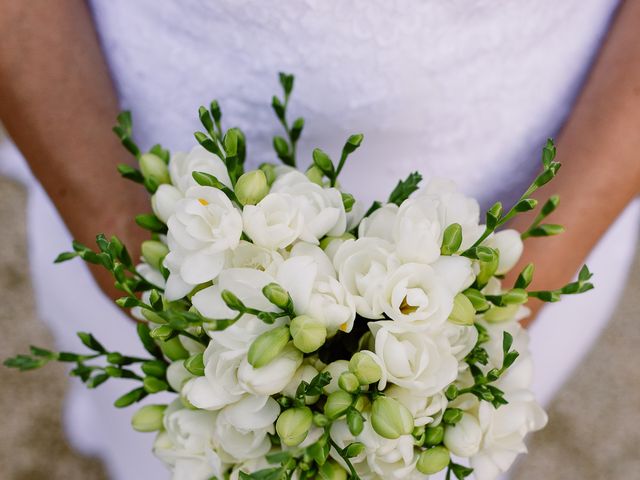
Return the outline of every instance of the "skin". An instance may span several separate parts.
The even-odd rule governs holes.
[[[149,210],[148,198],[141,187],[119,179],[115,166],[131,159],[111,132],[118,110],[117,97],[102,54],[88,9],[81,0],[34,0],[27,2],[0,0],[0,118],[55,204],[75,238],[91,246],[96,232],[118,235],[132,248],[149,236],[133,224],[132,216]],[[510,285],[522,266],[533,261],[537,267],[533,289],[553,289],[569,281],[600,237],[640,189],[640,44],[637,26],[640,22],[640,2],[627,1],[621,6],[607,39],[570,117],[558,140],[559,160],[564,164],[559,177],[535,195],[543,201],[552,193],[560,193],[562,204],[547,221],[563,224],[568,232],[555,238],[527,240],[524,257],[504,285]],[[99,285],[111,296],[118,297],[110,277],[96,270],[94,274]],[[532,220],[523,215],[513,222],[512,227],[524,230]],[[535,313],[540,305],[531,302]]]

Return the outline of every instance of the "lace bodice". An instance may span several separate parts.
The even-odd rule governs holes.
[[[583,80],[617,2],[613,0],[566,1],[418,0],[326,0],[286,1],[279,0],[163,1],[94,0],[93,7],[99,32],[124,106],[133,111],[135,134],[145,148],[159,141],[171,149],[190,149],[194,131],[200,129],[196,109],[215,97],[222,103],[225,125],[239,125],[248,135],[250,164],[276,160],[270,138],[281,130],[270,108],[270,96],[278,91],[277,72],[281,69],[297,75],[291,114],[304,116],[307,122],[301,143],[301,164],[309,163],[311,149],[317,146],[336,156],[349,133],[364,132],[366,141],[347,166],[342,182],[346,190],[366,199],[385,198],[398,179],[416,168],[428,175],[455,178],[465,191],[479,197],[485,205],[498,198],[507,200],[527,182],[538,167],[538,152],[545,139],[558,131]]]

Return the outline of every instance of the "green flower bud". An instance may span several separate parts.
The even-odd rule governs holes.
[[[320,248],[324,250],[326,250],[330,243],[334,241],[338,241],[343,242],[350,239],[355,239],[354,235],[347,232],[338,237],[328,236],[323,238],[320,242]]]
[[[178,337],[174,337],[166,341],[160,341],[160,347],[162,351],[169,359],[173,361],[178,360],[185,359],[189,357],[189,353],[184,347]]]
[[[358,378],[351,372],[347,371],[342,373],[339,378],[338,384],[341,389],[349,393],[354,393],[360,388],[360,384]]]
[[[448,321],[457,325],[468,326],[473,325],[475,318],[475,310],[471,301],[464,294],[460,293],[455,296],[452,311],[448,318]]]
[[[469,288],[462,293],[469,299],[473,306],[476,311],[481,312],[485,311],[490,308],[491,304],[487,301],[484,295],[477,289]]]
[[[328,395],[340,389],[338,384],[341,373],[348,370],[349,362],[345,360],[337,360],[327,365],[322,371],[330,374],[331,378],[330,383],[323,387],[323,394]]]
[[[255,368],[259,368],[266,365],[276,358],[285,347],[289,341],[289,327],[283,326],[263,333],[254,340],[249,349],[247,358],[249,363]]]
[[[464,412],[457,408],[447,408],[444,413],[442,421],[447,424],[452,425],[456,424],[463,418]]]
[[[428,427],[425,431],[425,438],[424,445],[428,447],[435,446],[441,444],[444,438],[444,427],[440,425],[433,427]]]
[[[162,391],[167,390],[169,386],[165,381],[154,377],[147,376],[143,380],[143,385],[145,392],[153,394]]]
[[[373,403],[371,415],[371,424],[376,433],[385,438],[391,439],[395,439],[411,433],[414,427],[414,420],[407,408],[395,399],[388,397],[379,397]]]
[[[238,178],[234,190],[236,196],[242,205],[255,205],[269,193],[269,187],[265,173],[261,170],[254,170],[245,173]]]
[[[347,480],[348,476],[347,472],[334,461],[333,460],[329,460],[322,465],[318,473],[318,477],[322,480]]]
[[[194,355],[193,355],[188,358],[184,361],[184,366],[187,371],[193,375],[198,376],[203,376],[204,372],[203,353],[199,353]]]
[[[367,397],[366,395],[360,395],[356,401],[354,405],[354,408],[360,412],[362,412],[369,407],[371,403]]]
[[[434,474],[442,470],[450,464],[450,454],[448,448],[441,446],[437,446],[420,453],[416,467],[419,472],[428,475]]]
[[[478,247],[478,251],[480,270],[476,278],[477,283],[481,286],[486,285],[490,278],[495,274],[499,264],[499,255],[496,250],[486,247]]]
[[[159,241],[150,240],[142,242],[141,247],[142,255],[146,263],[152,266],[154,269],[159,270],[161,266],[162,262],[164,258],[169,252],[168,247],[163,243]]]
[[[167,320],[162,319],[158,314],[152,311],[145,308],[141,308],[140,312],[145,319],[150,322],[158,324],[165,323],[166,321]]]
[[[484,318],[487,322],[492,323],[497,323],[509,320],[514,318],[520,305],[514,304],[503,307],[498,307],[494,306],[484,313]]]
[[[319,427],[324,427],[330,423],[330,421],[325,415],[318,412],[316,412],[313,417],[313,424]]]
[[[290,330],[294,346],[304,353],[310,353],[321,347],[325,342],[327,334],[326,328],[322,322],[306,315],[301,315],[291,320]]]
[[[265,175],[265,177],[269,186],[274,182],[276,178],[275,167],[273,164],[268,163],[264,163],[259,166],[259,168]]]
[[[306,171],[306,175],[309,180],[314,183],[320,186],[323,186],[324,179],[324,175],[320,169],[314,165],[313,165]]]
[[[522,304],[526,303],[528,299],[528,295],[527,291],[521,288],[515,288],[502,294],[502,300],[503,304],[508,305],[514,305]]]
[[[164,412],[166,408],[166,405],[146,405],[135,412],[132,418],[131,423],[134,430],[141,432],[150,432],[157,431],[163,428],[163,424]]]
[[[293,307],[292,299],[287,291],[277,283],[268,283],[262,290],[263,295],[269,300],[269,302],[281,309],[285,311],[291,310]]]
[[[139,162],[141,172],[145,179],[151,179],[158,184],[170,184],[171,180],[166,163],[161,158],[154,154],[150,153],[146,153],[141,155]]]
[[[364,452],[365,448],[364,444],[360,442],[352,442],[345,448],[344,453],[345,457],[349,458],[353,458],[358,456],[359,455]]]
[[[241,312],[246,310],[246,308],[242,301],[234,294],[228,290],[223,290],[221,293],[221,297],[224,302],[227,306],[229,308],[235,311]]]
[[[364,424],[364,420],[362,415],[357,409],[351,408],[347,411],[347,415],[346,417],[349,430],[352,435],[356,436],[363,432]]]
[[[367,353],[367,351],[361,351],[355,353],[349,362],[349,369],[357,378],[361,385],[366,385],[377,382],[381,379],[382,373],[381,368],[372,356],[371,352]]]
[[[291,447],[299,445],[307,436],[312,425],[313,415],[311,410],[307,407],[300,407],[286,410],[279,415],[276,424],[276,430],[283,444]]]
[[[351,407],[353,400],[352,394],[339,390],[329,395],[324,406],[324,412],[327,417],[331,419],[335,419],[343,415]]]

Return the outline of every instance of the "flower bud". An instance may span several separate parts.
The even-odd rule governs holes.
[[[513,319],[518,311],[519,305],[514,304],[503,307],[498,307],[494,306],[484,313],[484,318],[487,322],[492,323],[497,323]]]
[[[346,471],[333,460],[329,460],[320,467],[319,478],[323,480],[347,480],[348,476]]]
[[[414,420],[407,408],[395,399],[388,397],[379,397],[373,402],[371,416],[371,424],[376,433],[385,438],[390,439],[396,439],[403,435],[411,434],[414,427]]]
[[[163,258],[170,252],[168,248],[163,242],[153,240],[149,240],[142,242],[141,247],[142,255],[146,263],[152,266],[154,269],[159,270],[161,266]]]
[[[141,172],[145,179],[151,179],[157,184],[170,184],[171,182],[167,165],[161,158],[154,154],[150,153],[146,153],[141,155],[139,162]]]
[[[362,415],[357,409],[351,408],[347,411],[347,415],[346,417],[349,430],[352,435],[357,436],[363,431],[364,425],[364,420]]]
[[[484,247],[477,247],[486,249],[478,252],[480,260],[479,265],[480,268],[476,278],[477,283],[482,286],[486,285],[490,278],[495,275],[499,264],[499,255],[497,251]]]
[[[313,415],[311,410],[307,407],[290,408],[281,413],[276,422],[276,430],[283,444],[291,447],[299,445],[307,436],[312,425]]]
[[[352,372],[348,371],[344,372],[340,375],[338,384],[341,389],[349,393],[354,393],[360,388],[360,384],[358,379]]]
[[[371,405],[371,403],[367,397],[366,395],[360,395],[356,401],[354,405],[354,408],[360,412],[362,412],[366,409]]]
[[[151,432],[160,430],[163,426],[164,411],[165,411],[167,405],[146,405],[136,411],[131,420],[132,427],[137,431],[142,432]]]
[[[382,371],[380,366],[375,360],[372,352],[365,351],[361,351],[355,353],[349,362],[349,369],[357,378],[361,385],[366,385],[377,382],[379,381],[382,375]]]
[[[336,360],[325,367],[322,371],[327,372],[331,375],[331,379],[330,383],[323,388],[324,395],[328,395],[340,389],[338,384],[341,373],[348,370],[349,362],[345,360]]]
[[[185,369],[183,361],[172,362],[167,368],[166,377],[168,383],[176,392],[180,392],[183,386],[189,379],[193,378],[190,372]]]
[[[450,454],[448,449],[442,446],[437,446],[421,452],[416,465],[417,470],[422,473],[428,475],[434,474],[444,469],[450,462]]]
[[[309,180],[314,183],[320,186],[323,186],[324,176],[324,175],[320,169],[314,165],[313,165],[306,171],[306,175]]]
[[[268,299],[270,303],[285,311],[291,310],[293,306],[292,300],[288,292],[282,287],[276,283],[268,283],[262,290],[263,295]]]
[[[265,177],[269,186],[275,181],[276,177],[276,167],[272,164],[268,163],[264,163],[259,166],[259,168],[265,175]]]
[[[444,427],[441,425],[433,427],[427,427],[425,431],[425,436],[424,445],[428,447],[439,445],[443,441],[444,435]]]
[[[455,455],[462,457],[470,457],[476,454],[479,450],[482,438],[482,431],[478,422],[471,414],[464,413],[461,419],[453,426],[446,426],[444,437],[444,445]]]
[[[203,376],[204,372],[203,353],[199,353],[194,355],[193,355],[188,358],[184,361],[184,366],[187,371],[193,375],[198,376]]]
[[[345,413],[350,407],[353,401],[353,397],[349,393],[339,390],[329,395],[324,406],[324,414],[331,419],[336,419]]]
[[[255,368],[259,368],[266,365],[276,358],[285,347],[289,340],[289,330],[287,326],[282,326],[263,333],[256,338],[252,343],[249,349],[247,358],[249,363]]]
[[[159,342],[159,345],[162,351],[169,359],[173,361],[183,359],[189,358],[189,353],[184,347],[178,337],[175,337],[168,340]]]
[[[294,318],[291,322],[290,328],[294,346],[304,353],[310,353],[316,350],[322,346],[326,339],[327,332],[326,328],[322,322],[306,315],[301,315]]]
[[[448,318],[448,321],[457,325],[468,326],[473,325],[475,318],[475,310],[473,305],[469,299],[464,294],[460,293],[455,296],[452,311]]]
[[[321,240],[319,245],[321,249],[326,250],[329,245],[333,242],[338,242],[338,244],[342,244],[345,241],[351,239],[355,239],[355,236],[352,234],[347,232],[338,237],[331,236],[327,236]]]
[[[242,205],[255,205],[269,193],[269,187],[265,173],[261,170],[254,170],[245,173],[238,178],[234,190],[236,197]]]

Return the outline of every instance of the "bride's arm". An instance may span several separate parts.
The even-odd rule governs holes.
[[[556,288],[570,280],[580,267],[595,244],[624,208],[640,191],[640,1],[626,1],[621,7],[584,88],[558,140],[558,159],[563,165],[556,179],[539,192],[538,199],[544,201],[550,194],[559,193],[561,198],[560,207],[550,216],[551,222],[565,225],[566,232],[555,237],[539,239],[533,238],[526,240],[524,257],[515,272],[529,262],[535,262],[537,268],[532,287],[542,289]],[[531,216],[517,219],[514,226],[525,230],[531,220]],[[535,312],[541,304],[531,302]]]
[[[145,212],[150,208],[141,188],[122,180],[116,170],[116,164],[128,161],[126,153],[111,130],[118,112],[117,98],[93,26],[92,19],[85,3],[79,0],[52,1],[48,0],[22,1],[0,0],[0,119],[58,209],[74,237],[85,244],[93,246],[96,233],[117,234],[134,249],[145,233],[132,222],[133,214]],[[94,271],[101,287],[111,295],[117,295],[109,274]]]

